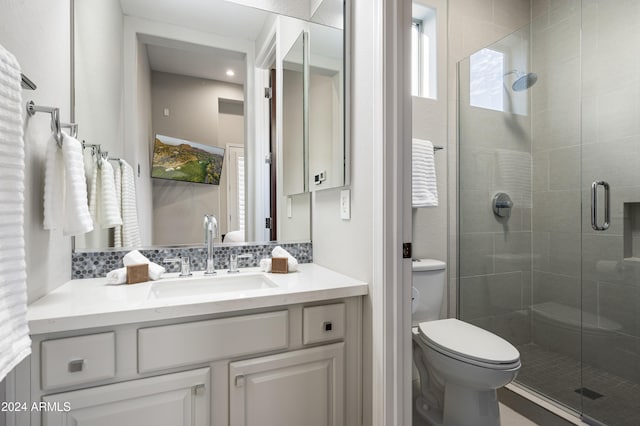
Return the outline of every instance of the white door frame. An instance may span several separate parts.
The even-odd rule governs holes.
[[[374,281],[372,298],[373,352],[373,409],[372,418],[374,426],[411,426],[411,381],[412,377],[411,314],[411,259],[402,259],[402,244],[412,240],[411,193],[411,156],[412,114],[410,78],[410,50],[411,0],[380,0],[373,5],[376,9],[374,27],[381,29],[381,33],[374,30],[375,41],[374,54],[380,55],[375,65],[380,67],[382,91],[382,108],[383,138],[381,150],[376,150],[376,188],[374,192],[375,207],[381,206],[381,217],[374,219],[374,227],[383,231],[375,235],[376,244],[382,244],[374,248],[376,260],[383,260],[374,262]],[[380,341],[382,353],[376,353],[381,349],[375,342]],[[381,368],[376,367],[379,360]]]

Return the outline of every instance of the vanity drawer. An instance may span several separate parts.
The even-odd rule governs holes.
[[[303,344],[309,344],[330,341],[344,338],[345,332],[345,306],[343,302],[338,304],[326,305],[310,307],[305,307],[303,311]]]
[[[195,364],[239,356],[288,348],[288,310],[275,312],[163,326],[138,329],[138,369],[140,373]]]
[[[42,341],[41,346],[41,381],[42,389],[46,390],[74,385],[89,383],[115,377],[115,336],[113,332],[104,333],[82,336]]]

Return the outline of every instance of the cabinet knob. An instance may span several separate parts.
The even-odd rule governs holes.
[[[202,395],[205,393],[206,389],[205,385],[203,384],[199,384],[193,387],[193,393],[196,395]]]
[[[243,387],[245,383],[245,376],[243,375],[239,375],[235,376],[235,386],[238,387]]]
[[[323,322],[323,329],[325,332],[329,332],[332,331],[332,322],[330,321],[327,321]]]
[[[83,359],[73,359],[75,360],[71,360],[68,364],[68,372],[72,373],[79,372],[83,371],[85,360]]]

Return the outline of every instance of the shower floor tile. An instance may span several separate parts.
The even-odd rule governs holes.
[[[521,356],[523,367],[516,380],[522,384],[543,393],[547,396],[578,411],[582,408],[581,395],[574,390],[585,387],[604,396],[594,400],[584,397],[584,413],[589,416],[609,426],[640,426],[640,384],[589,366],[581,370],[580,362],[570,357],[547,350],[533,343],[518,346]],[[584,376],[584,383],[580,380]]]

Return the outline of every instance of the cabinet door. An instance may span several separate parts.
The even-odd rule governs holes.
[[[329,345],[231,363],[230,368],[230,426],[343,426],[344,420],[344,342]]]
[[[202,369],[136,380],[47,396],[43,397],[43,401],[47,406],[43,411],[43,426],[136,426],[143,425],[166,426],[208,426],[210,405],[210,368]]]

